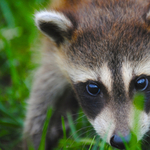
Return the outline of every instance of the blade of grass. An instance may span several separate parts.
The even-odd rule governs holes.
[[[35,150],[32,142],[30,141],[32,140],[28,141],[28,149],[31,150]]]
[[[91,150],[92,147],[96,136],[94,136],[90,146],[89,150]]]
[[[96,138],[96,143],[94,145],[93,150],[97,150],[100,142],[100,138]]]
[[[42,135],[40,145],[38,149],[39,150],[44,150],[45,148],[45,143],[46,135],[49,123],[49,121],[52,115],[52,108],[48,109],[45,121],[44,123]]]
[[[1,103],[0,101],[0,110],[1,114],[3,114],[7,116],[7,117],[15,122],[19,125],[21,126],[21,124],[15,119],[13,115],[11,115],[11,113],[7,110],[5,109]]]
[[[19,124],[11,121],[4,121],[0,120],[0,125],[5,127],[9,127],[16,128],[21,127]]]
[[[64,144],[63,149],[66,150],[66,134],[65,121],[63,115],[61,118],[63,131]]]
[[[70,126],[73,137],[76,142],[79,141],[79,138],[76,132],[76,130],[75,126],[73,122],[73,120],[70,114],[68,113],[67,112],[67,117],[69,122],[69,126]]]

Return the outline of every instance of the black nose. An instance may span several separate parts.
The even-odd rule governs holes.
[[[117,135],[113,135],[111,138],[110,142],[111,146],[112,146],[119,149],[125,149],[125,144],[123,143],[129,144],[129,143],[131,139],[131,134],[126,135],[128,136],[122,137],[121,137]]]

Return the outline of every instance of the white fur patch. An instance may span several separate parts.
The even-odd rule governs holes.
[[[109,70],[108,66],[106,62],[100,69],[99,74],[100,72],[100,77],[102,82],[106,87],[109,92],[111,91],[112,85],[112,75],[110,69]]]
[[[129,85],[131,80],[133,76],[133,69],[130,63],[131,62],[125,61],[126,62],[122,63],[122,77],[124,82],[126,93],[130,92],[128,91],[129,89]]]
[[[140,75],[145,74],[146,75],[150,75],[150,58],[145,59],[147,58],[145,58],[143,61],[141,61],[135,66],[134,71],[135,75],[139,76]]]
[[[89,120],[90,122],[93,126],[96,131],[100,136],[100,137],[108,143],[110,143],[110,139],[113,134],[113,133],[115,129],[116,124],[115,123],[115,119],[113,115],[113,113],[112,113],[110,108],[106,107],[96,118],[95,120]]]
[[[101,81],[105,86],[108,90],[110,93],[112,85],[111,72],[107,65],[107,63],[104,63],[102,67],[98,68],[97,68],[94,70],[88,69],[90,68],[83,67],[79,67],[77,68],[69,66],[68,67],[67,71],[71,79],[74,83],[83,82],[85,82],[89,80],[97,81],[101,80]]]
[[[92,80],[97,81],[98,79],[97,74],[93,71],[87,68],[81,67],[77,69],[76,68],[72,68],[68,70],[70,71],[68,72],[71,79],[74,83],[83,82],[87,82],[85,81]]]
[[[43,23],[52,23],[56,25],[63,31],[67,31],[68,29],[68,28],[72,27],[72,24],[70,20],[66,17],[65,17],[63,13],[61,13],[54,11],[42,11],[35,14],[35,22],[38,28],[42,31],[40,28],[40,24]]]

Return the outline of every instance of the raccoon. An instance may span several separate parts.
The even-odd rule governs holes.
[[[80,106],[90,122],[99,136],[112,146],[119,149],[126,149],[122,137],[127,144],[129,144],[133,135],[138,142],[146,135],[149,130],[150,124],[150,40],[150,0],[62,0],[53,2],[49,11],[40,11],[35,14],[35,21],[37,28],[46,36],[45,45],[46,48],[43,51],[43,57],[41,65],[35,76],[31,93],[28,103],[27,113],[25,122],[24,133],[25,137],[32,140],[37,150],[41,139],[42,129],[46,117],[47,109],[52,106],[55,110],[50,120],[46,140],[46,149],[52,149],[62,135],[61,122],[61,116],[63,115],[66,121],[65,125],[68,132],[69,126],[66,117],[67,113],[76,114]],[[138,123],[138,131],[134,133],[134,121],[137,117]],[[137,100],[136,96],[138,93],[143,95],[143,98]],[[142,101],[138,107],[134,104]],[[107,133],[107,139],[105,137]]]

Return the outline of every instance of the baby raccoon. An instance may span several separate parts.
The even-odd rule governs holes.
[[[68,131],[69,127],[66,117],[67,113],[76,114],[80,105],[85,114],[99,136],[112,146],[121,149],[125,148],[124,140],[128,144],[131,140],[131,136],[134,136],[137,142],[142,139],[149,130],[150,124],[150,0],[64,0],[54,2],[50,11],[42,11],[35,14],[35,19],[36,25],[40,31],[46,35],[46,47],[44,50],[42,63],[39,69],[36,73],[30,97],[25,124],[24,133],[26,137],[32,140],[36,150],[40,143],[43,125],[46,117],[47,109],[52,106],[55,110],[50,120],[46,140],[46,149],[49,150],[55,145],[62,134],[61,123],[61,116],[64,116],[66,123],[66,128]],[[136,97],[137,93],[142,93],[141,99]],[[139,122],[135,128],[135,120]],[[140,102],[139,106],[135,105]],[[138,130],[134,132],[136,127]]]

